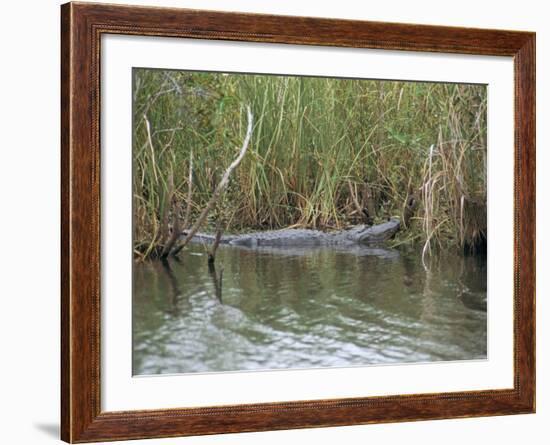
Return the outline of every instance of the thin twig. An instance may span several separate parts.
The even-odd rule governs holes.
[[[430,243],[432,234],[431,227],[431,219],[432,215],[431,213],[433,209],[432,194],[433,185],[432,180],[432,159],[433,155],[434,145],[432,144],[429,151],[428,168],[428,178],[425,182],[423,188],[425,212],[424,225],[425,232],[427,236],[424,246],[422,250],[422,263],[425,269],[427,269],[425,258],[426,254],[430,251],[431,245]]]
[[[168,257],[169,254],[180,235],[181,231],[180,222],[180,218],[178,213],[177,204],[174,191],[173,176],[173,172],[171,172],[169,179],[169,185],[170,189],[168,197],[170,201],[167,201],[166,206],[170,206],[172,209],[172,231],[171,235],[166,244],[162,243],[163,247],[160,257],[164,259]]]
[[[183,225],[183,229],[187,229],[189,222],[190,215],[191,211],[192,197],[193,173],[193,152],[191,149],[189,163],[188,186],[186,209]]]
[[[164,246],[168,238],[168,217],[169,211],[172,206],[174,191],[173,169],[171,169],[169,173],[168,184],[168,189],[165,198],[164,205],[162,211],[160,234],[161,233],[160,245]]]
[[[362,208],[358,201],[356,194],[354,191],[352,184],[350,180],[347,181],[350,194],[352,201],[355,206],[356,210],[360,216],[362,213]]]
[[[151,128],[150,123],[146,115],[147,114],[143,114],[143,118],[145,122],[146,126],[148,143],[150,147],[151,151],[152,167],[155,179],[155,181],[158,185],[158,178],[155,157],[155,151],[152,139],[151,132]]]

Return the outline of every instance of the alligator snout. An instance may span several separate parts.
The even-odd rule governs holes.
[[[363,232],[358,235],[357,241],[362,244],[374,244],[381,243],[390,239],[395,235],[400,228],[400,222],[399,218],[394,217],[385,223],[384,223],[367,228]]]

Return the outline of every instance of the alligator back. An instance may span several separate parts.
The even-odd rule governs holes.
[[[251,247],[265,246],[270,247],[283,247],[337,245],[362,244],[371,245],[379,244],[391,238],[400,228],[399,218],[392,218],[388,222],[370,227],[365,225],[356,226],[350,229],[327,233],[316,230],[304,229],[288,229],[274,230],[238,235],[223,235],[220,242],[224,244]],[[194,236],[195,241],[214,242],[216,236],[208,234],[198,233]]]
[[[279,230],[260,232],[256,232],[244,235],[237,236],[230,240],[228,244],[246,246],[250,247],[263,246],[290,247],[298,245],[303,246],[312,246],[326,244],[329,239],[329,235],[316,230],[298,229],[284,229]]]

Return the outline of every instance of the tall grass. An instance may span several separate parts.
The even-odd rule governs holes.
[[[472,202],[481,204],[473,207],[479,213],[486,201],[486,86],[454,84],[205,73],[134,69],[134,147],[134,237],[136,249],[143,255],[161,238],[173,211],[184,213],[189,204],[192,218],[204,208],[221,176],[236,154],[246,132],[247,121],[245,109],[249,105],[254,116],[254,128],[249,150],[230,180],[230,184],[210,218],[211,229],[222,221],[229,231],[261,230],[293,226],[324,229],[339,228],[364,220],[363,207],[377,223],[393,215],[401,215],[407,198],[414,195],[420,204],[406,231],[400,233],[397,243],[420,242],[428,249],[452,245],[463,248],[484,230],[484,216],[471,217],[468,213]],[[193,157],[192,201],[188,199],[190,153]]]

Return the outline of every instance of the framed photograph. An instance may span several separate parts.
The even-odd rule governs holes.
[[[535,412],[535,34],[524,32],[69,2],[61,7],[62,291],[61,437],[69,443],[528,413]]]

